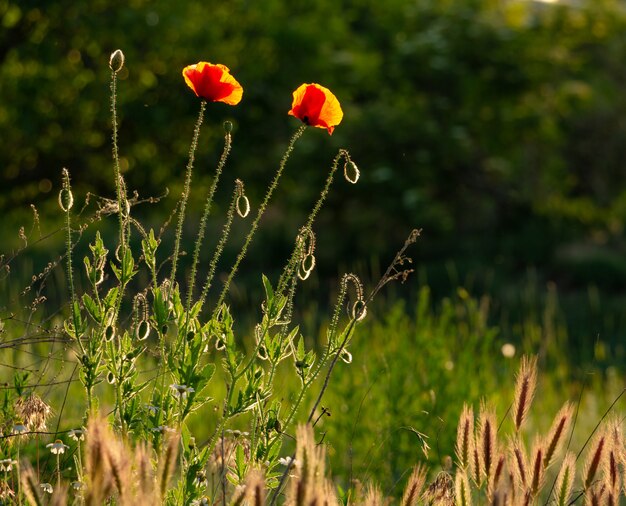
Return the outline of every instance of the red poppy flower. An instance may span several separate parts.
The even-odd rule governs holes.
[[[220,64],[213,64],[206,62],[199,62],[199,63],[185,67],[182,72],[185,81],[198,97],[203,98],[208,101],[221,102],[231,105],[235,105],[239,103],[242,97],[243,89],[230,73],[228,67]]]
[[[307,125],[322,128],[326,128],[331,135],[335,126],[340,123],[343,117],[343,113],[339,102],[333,93],[326,88],[318,84],[303,84],[293,92],[293,100],[292,107],[288,114],[296,117]]]

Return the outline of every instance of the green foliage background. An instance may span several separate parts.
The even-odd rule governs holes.
[[[520,0],[420,0],[287,2],[283,0],[173,1],[160,0],[0,1],[0,174],[0,210],[4,217],[0,229],[7,251],[20,244],[16,230],[31,223],[29,203],[36,203],[45,221],[54,222],[61,166],[71,170],[76,196],[92,191],[109,196],[113,194],[109,136],[108,56],[116,47],[125,50],[127,64],[119,88],[122,166],[131,189],[138,188],[142,197],[170,192],[157,223],[162,222],[180,194],[183,168],[199,102],[182,81],[181,68],[200,59],[227,64],[246,90],[240,107],[212,104],[201,136],[191,212],[197,216],[220,149],[222,120],[231,118],[236,124],[233,153],[219,201],[224,207],[233,178],[244,179],[253,204],[258,203],[297,120],[287,117],[292,91],[302,82],[319,82],[334,90],[345,110],[345,119],[330,139],[323,130],[308,131],[290,162],[284,182],[247,263],[253,273],[281,265],[297,228],[316,196],[336,148],[346,146],[362,170],[362,180],[354,187],[339,184],[318,223],[318,263],[322,277],[334,276],[357,257],[373,263],[392,254],[413,226],[425,229],[416,258],[434,289],[464,282],[468,273],[475,273],[475,290],[492,289],[489,276],[517,279],[530,267],[537,267],[541,280],[554,279],[561,289],[584,289],[592,282],[614,297],[626,283],[623,228],[626,215],[626,172],[622,163],[626,132],[626,102],[623,97],[626,13],[620,0],[569,1],[554,5]],[[450,264],[459,272],[456,280],[450,278]],[[623,326],[619,321],[610,328],[616,334]],[[188,230],[196,230],[192,213]],[[587,336],[599,329],[585,328]],[[154,209],[145,211],[154,220]]]

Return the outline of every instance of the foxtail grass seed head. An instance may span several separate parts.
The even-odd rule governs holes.
[[[354,162],[350,160],[346,160],[344,167],[344,176],[346,180],[350,183],[355,184],[358,182],[360,176],[360,172],[357,166]]]
[[[487,484],[491,480],[497,452],[496,441],[497,422],[495,410],[483,403],[479,415],[479,434],[476,443],[480,448],[480,455],[481,469]]]
[[[517,437],[510,442],[510,451],[512,463],[512,469],[514,476],[514,484],[517,489],[526,490],[529,484],[530,474],[528,460],[523,444]]]
[[[585,490],[589,489],[595,480],[605,454],[607,438],[606,433],[603,431],[596,435],[590,448],[589,452],[585,461],[583,475],[584,481],[583,485]]]
[[[514,401],[512,413],[516,432],[519,432],[525,420],[536,391],[537,379],[537,357],[533,357],[523,356],[517,376]]]
[[[109,66],[112,71],[116,74],[123,68],[125,61],[125,57],[123,52],[119,48],[110,54]]]
[[[569,503],[570,497],[573,487],[575,475],[575,465],[576,457],[572,452],[568,452],[563,460],[555,485],[555,494],[557,506],[565,506]]]
[[[544,468],[547,468],[553,461],[560,451],[567,437],[573,419],[574,407],[570,402],[566,402],[557,414],[552,424],[545,443]]]
[[[405,488],[402,499],[401,506],[416,506],[421,498],[423,489],[426,482],[427,474],[427,468],[421,464],[417,464],[414,468]]]
[[[543,486],[545,477],[545,471],[544,462],[545,450],[541,438],[537,438],[533,446],[531,465],[531,471],[530,490],[533,497],[537,497]]]
[[[460,468],[467,470],[470,464],[471,451],[474,435],[474,417],[473,408],[466,404],[464,404],[457,429],[456,448],[455,446],[456,455]]]
[[[469,480],[466,473],[462,470],[457,470],[455,478],[455,492],[456,504],[459,506],[472,506],[472,497],[470,485]]]

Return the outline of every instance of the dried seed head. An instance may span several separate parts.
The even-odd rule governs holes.
[[[46,423],[52,414],[52,409],[37,395],[33,393],[26,398],[20,396],[17,400],[14,407],[16,414],[22,419],[24,424],[27,426],[29,431],[36,432],[46,431]]]
[[[125,62],[125,58],[123,53],[120,49],[116,49],[110,56],[109,65],[111,70],[116,74],[123,68]]]
[[[440,472],[433,483],[428,487],[424,494],[425,499],[431,504],[435,504],[441,506],[454,506],[454,490],[455,486],[451,476],[445,472]]]

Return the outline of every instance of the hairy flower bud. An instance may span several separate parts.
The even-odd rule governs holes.
[[[114,73],[118,73],[122,69],[124,65],[125,59],[123,52],[119,49],[117,49],[111,54],[110,58],[109,65],[111,69]]]

